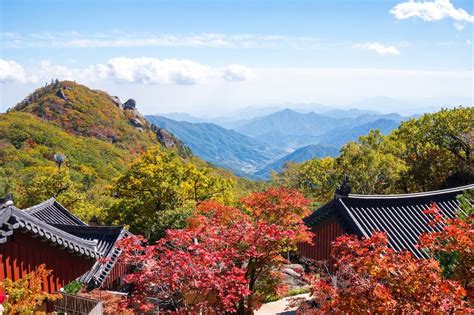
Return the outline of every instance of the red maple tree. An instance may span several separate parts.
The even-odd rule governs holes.
[[[434,202],[429,209],[425,210],[425,214],[432,217],[431,225],[434,226],[442,227],[440,231],[421,235],[419,242],[421,247],[429,252],[440,264],[443,270],[443,274],[446,278],[458,281],[468,292],[470,304],[474,304],[474,213],[473,206],[469,205],[466,209],[461,209],[457,216],[453,218],[446,218],[442,213],[438,205]]]
[[[275,271],[285,261],[281,254],[295,249],[298,242],[310,240],[311,235],[302,221],[302,217],[307,214],[309,202],[298,192],[284,189],[271,189],[267,191],[255,193],[243,199],[240,208],[225,206],[215,202],[204,202],[200,204],[196,215],[190,219],[188,228],[181,230],[169,230],[164,238],[153,245],[143,246],[144,241],[141,237],[130,238],[122,241],[123,255],[124,262],[136,266],[136,272],[127,277],[126,281],[133,284],[133,292],[127,302],[138,306],[142,311],[154,309],[153,300],[171,312],[181,313],[213,311],[219,313],[228,312],[244,314],[249,313],[261,303],[262,294],[259,282],[268,283],[268,278],[278,277]],[[276,291],[279,287],[271,287]]]
[[[417,259],[409,252],[396,252],[388,246],[388,242],[386,234],[379,232],[373,234],[370,238],[362,240],[355,236],[341,236],[333,243],[333,255],[336,260],[336,278],[330,279],[313,279],[312,295],[317,308],[312,310],[306,310],[305,314],[328,313],[357,313],[361,311],[368,313],[447,313],[466,311],[467,305],[463,299],[466,295],[464,288],[455,281],[443,279],[440,266],[435,259]]]

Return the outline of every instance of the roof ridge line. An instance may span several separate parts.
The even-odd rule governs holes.
[[[55,197],[54,197],[49,198],[49,199],[31,207],[23,209],[23,211],[24,211],[30,215],[36,214],[36,213],[41,211],[46,206],[51,206],[55,204],[59,205],[58,210],[60,211],[65,215],[74,221],[81,224],[85,226],[87,226],[87,224],[73,214],[65,207],[58,201],[57,201]]]
[[[14,207],[12,213],[16,217],[18,216],[24,219],[27,219],[44,228],[51,230],[57,234],[67,237],[71,238],[78,243],[87,246],[92,246],[94,252],[100,255],[97,249],[97,241],[91,241],[83,239],[72,234],[66,232],[31,215],[18,208]]]
[[[68,228],[75,229],[102,229],[122,229],[126,226],[122,225],[73,225],[69,224],[53,223],[47,223],[53,226],[70,227]]]
[[[410,193],[406,194],[388,194],[384,195],[380,194],[381,195],[374,194],[370,195],[358,194],[350,194],[346,197],[341,198],[348,198],[371,199],[382,199],[405,198],[414,198],[418,197],[438,195],[450,193],[467,190],[474,189],[474,184],[470,184],[468,185],[452,188],[423,192]]]
[[[53,197],[50,198],[40,203],[30,207],[21,210],[26,212],[29,214],[31,214],[37,212],[43,206],[51,204],[55,202],[57,200]]]

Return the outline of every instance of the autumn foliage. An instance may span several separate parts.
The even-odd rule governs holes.
[[[80,296],[92,299],[102,301],[102,309],[104,314],[125,315],[130,315],[135,314],[133,310],[122,306],[122,296],[116,293],[108,291],[95,289],[89,292],[83,292],[79,293]]]
[[[138,306],[144,312],[155,307],[152,302],[159,302],[161,308],[177,313],[213,311],[220,313],[229,312],[245,314],[259,305],[264,289],[269,289],[263,285],[276,276],[274,272],[284,261],[282,253],[295,249],[298,242],[310,240],[310,234],[301,219],[307,212],[308,202],[298,192],[281,189],[271,189],[265,192],[254,193],[243,200],[240,208],[226,206],[214,201],[204,202],[199,205],[198,212],[190,221],[188,227],[182,230],[168,230],[166,236],[152,245],[144,245],[144,239],[139,237],[125,239],[121,245],[123,249],[122,260],[136,267],[136,272],[127,277],[126,281],[133,284],[133,292],[127,303]],[[279,290],[277,285],[270,290]]]
[[[44,280],[51,274],[52,270],[47,270],[44,264],[17,281],[13,281],[7,278],[6,278],[2,284],[8,299],[4,306],[6,310],[9,314],[26,314],[33,313],[37,307],[41,306],[43,302],[49,300],[51,301],[60,298],[60,294],[49,294],[43,291],[42,285]]]
[[[458,282],[444,279],[441,274],[441,269],[437,261],[433,259],[417,259],[409,252],[396,252],[388,246],[387,236],[383,233],[379,232],[373,234],[370,238],[362,240],[354,236],[343,236],[337,239],[333,246],[333,253],[336,260],[336,285],[329,280],[321,279],[314,279],[312,290],[314,301],[320,308],[313,310],[308,310],[306,314],[331,312],[340,313],[350,313],[363,311],[367,313],[446,313],[466,311],[465,290]]]
[[[420,237],[420,247],[428,251],[440,264],[443,269],[443,275],[447,278],[458,281],[467,290],[471,306],[474,302],[474,232],[473,228],[474,220],[474,211],[471,205],[462,210],[459,216],[448,219],[444,217],[438,205],[434,204],[424,212],[432,217],[431,225],[435,227],[442,227],[442,229],[436,232],[425,234]]]

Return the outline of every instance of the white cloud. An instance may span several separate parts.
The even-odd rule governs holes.
[[[469,45],[471,44],[471,41],[470,40],[466,40],[466,44]]]
[[[243,81],[251,79],[253,77],[253,73],[251,69],[245,66],[236,64],[231,64],[224,68],[223,75],[224,79],[228,81]]]
[[[189,60],[166,59],[162,60],[155,58],[128,58],[121,57],[109,59],[107,65],[110,70],[110,76],[120,81],[148,84],[159,84],[163,85],[184,84],[195,84],[213,76],[213,71],[209,66]]]
[[[166,59],[143,57],[132,58],[118,57],[109,59],[105,64],[96,64],[81,68],[72,68],[54,64],[49,61],[43,61],[37,66],[26,70],[20,65],[13,61],[0,60],[0,82],[28,82],[37,83],[43,81],[48,81],[53,78],[57,78],[61,80],[74,80],[85,83],[105,80],[150,85],[191,85],[211,80],[242,81],[249,80],[254,76],[251,69],[242,65],[232,64],[223,68],[213,67],[190,60]]]
[[[53,78],[57,78],[63,80],[76,80],[82,82],[87,82],[110,78],[110,71],[107,66],[100,64],[93,65],[83,68],[69,68],[65,66],[53,64],[50,60],[43,60],[37,67],[33,67],[27,71],[27,81],[35,83],[43,81],[47,81]]]
[[[399,3],[389,11],[398,19],[419,18],[425,21],[438,21],[446,18],[450,18],[460,22],[474,22],[474,16],[469,14],[468,12],[460,8],[455,8],[453,4],[448,0],[439,0],[419,2],[410,0],[411,1]]]
[[[400,53],[398,49],[394,46],[386,46],[381,44],[377,42],[372,42],[374,43],[358,43],[353,45],[354,48],[365,49],[373,51],[380,55],[399,55]]]
[[[462,31],[463,30],[465,26],[462,24],[458,23],[454,23],[454,26],[458,31]]]
[[[26,80],[26,76],[24,68],[19,64],[14,61],[0,59],[0,83],[10,82],[14,82],[16,81],[21,82],[25,82]]]

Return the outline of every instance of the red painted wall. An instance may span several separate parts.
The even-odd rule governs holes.
[[[299,251],[302,256],[319,261],[324,260],[331,260],[331,250],[332,248],[331,243],[338,237],[344,234],[344,232],[342,228],[337,221],[336,217],[332,216],[327,218],[321,222],[318,223],[311,228],[311,231],[316,234],[313,238],[313,244],[304,243],[299,245]]]
[[[38,266],[44,263],[47,269],[53,270],[53,274],[44,280],[43,289],[47,292],[51,293],[57,291],[66,284],[72,281],[89,270],[95,262],[93,259],[88,259],[83,256],[77,255],[43,240],[39,237],[35,238],[29,233],[23,233],[19,230],[15,230],[13,235],[9,236],[6,243],[0,245],[0,281],[6,278],[17,280],[34,270]]]
[[[124,275],[128,272],[130,268],[125,264],[118,262],[117,262],[112,269],[103,284],[101,288],[104,289],[113,289],[117,288],[121,284],[120,281],[120,277]]]

